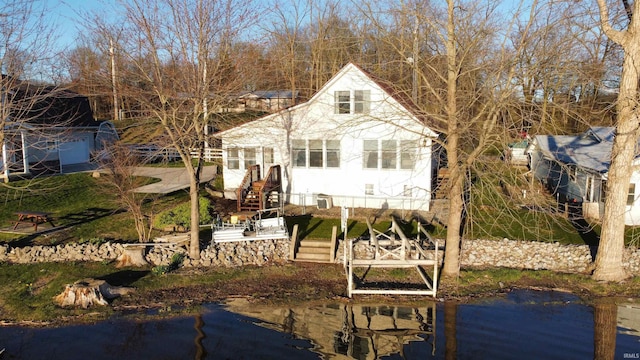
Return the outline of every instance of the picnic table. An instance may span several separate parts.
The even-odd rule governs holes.
[[[36,232],[38,225],[47,222],[54,226],[54,225],[50,217],[50,213],[45,212],[33,211],[20,211],[15,213],[18,215],[18,219],[15,223],[13,228],[14,230],[21,224],[28,224],[33,226]]]

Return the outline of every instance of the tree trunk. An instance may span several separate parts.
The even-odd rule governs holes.
[[[449,208],[443,270],[442,275],[446,277],[455,277],[459,275],[460,264],[459,260],[460,252],[460,231],[462,222],[463,206],[463,175],[462,166],[459,162],[458,146],[459,140],[457,105],[457,80],[458,76],[456,52],[454,17],[454,0],[448,0],[447,49],[447,103],[446,112],[447,118],[447,141],[446,145],[448,165],[450,171]]]
[[[622,265],[622,257],[624,249],[625,214],[627,210],[627,199],[630,181],[633,170],[632,163],[638,150],[637,145],[639,128],[637,108],[640,52],[640,39],[638,33],[640,29],[640,21],[637,16],[633,18],[627,30],[623,32],[613,31],[608,22],[608,14],[605,3],[599,0],[602,26],[608,36],[615,42],[621,45],[625,52],[618,99],[616,106],[617,116],[616,135],[613,142],[607,184],[607,190],[600,243],[596,257],[593,278],[597,280],[612,281],[619,281],[629,277]],[[635,2],[634,7],[635,12],[640,9],[639,2]]]
[[[103,280],[91,279],[85,279],[76,282],[70,285],[67,285],[62,293],[54,297],[54,302],[63,307],[69,306],[87,308],[96,305],[105,306],[109,304],[107,300],[115,298],[119,296],[128,294],[134,290],[130,288],[112,286]]]
[[[141,245],[139,246],[129,246],[125,247],[123,252],[118,258],[116,264],[116,268],[129,267],[141,267],[149,265],[145,258],[145,247]]]
[[[464,208],[463,195],[463,187],[464,183],[462,175],[459,168],[455,167],[451,169],[450,177],[449,204],[449,211],[447,223],[447,231],[443,270],[442,275],[446,277],[458,277],[460,269],[461,232]]]
[[[192,177],[190,188],[190,201],[191,223],[190,238],[189,257],[196,260],[200,259],[200,250],[199,227],[199,205],[198,182]]]

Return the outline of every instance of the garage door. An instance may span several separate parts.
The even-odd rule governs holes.
[[[88,144],[86,139],[75,139],[68,141],[59,144],[59,153],[60,161],[61,165],[65,165],[83,163],[89,162],[89,153]]]

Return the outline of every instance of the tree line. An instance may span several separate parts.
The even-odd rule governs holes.
[[[190,151],[197,148],[202,154],[209,135],[205,129],[230,127],[235,119],[220,112],[234,95],[251,90],[290,90],[301,95],[299,102],[309,98],[348,61],[357,64],[405,98],[410,99],[428,127],[442,134],[441,146],[445,148],[450,175],[447,191],[450,205],[444,275],[458,275],[460,243],[471,220],[469,198],[481,194],[482,176],[500,173],[502,182],[520,183],[520,176],[491,164],[487,158],[503,151],[507,143],[519,140],[523,134],[565,134],[581,132],[591,125],[618,126],[624,109],[619,101],[625,69],[636,64],[627,61],[631,41],[623,40],[628,28],[634,24],[632,4],[604,0],[579,2],[558,0],[506,1],[427,0],[379,1],[292,0],[284,1],[191,0],[132,0],[115,2],[113,8],[96,13],[78,13],[83,31],[74,48],[57,55],[30,54],[25,42],[32,37],[4,31],[1,72],[21,78],[33,74],[34,64],[50,64],[50,79],[89,97],[97,118],[150,122],[164,128],[164,140],[177,148],[191,176],[192,221],[197,221],[197,193],[202,162],[192,163]],[[29,11],[37,1],[22,0],[7,4],[0,13],[6,18]],[[615,252],[622,254],[621,233],[605,231],[602,237],[615,239]],[[0,29],[27,28],[34,23],[1,22]],[[193,223],[191,257],[197,257],[197,222]],[[507,208],[503,197],[492,200],[497,208]],[[629,101],[637,102],[637,90],[630,90]],[[631,170],[626,169],[620,183],[628,182]],[[625,197],[627,190],[619,186],[618,192]],[[637,139],[637,128],[628,131]]]

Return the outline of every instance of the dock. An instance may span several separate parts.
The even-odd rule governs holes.
[[[406,236],[398,225],[396,219],[392,217],[391,234],[385,233],[375,230],[367,219],[370,237],[369,244],[373,249],[374,257],[358,258],[354,251],[354,239],[345,240],[344,263],[348,286],[348,296],[351,297],[355,294],[391,294],[436,296],[437,292],[438,269],[440,265],[438,253],[439,249],[438,241],[432,239],[423,227],[418,223],[418,238],[410,239]],[[422,282],[416,288],[374,288],[366,286],[365,279],[371,268],[415,268]],[[366,268],[363,274],[359,276],[355,273],[357,268]]]

